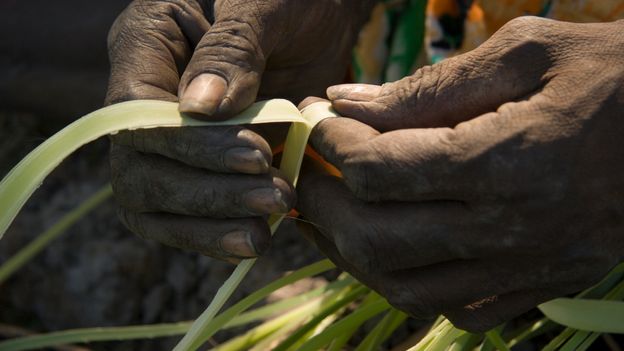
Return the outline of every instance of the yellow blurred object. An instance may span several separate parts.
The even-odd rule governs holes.
[[[394,75],[387,74],[392,52],[404,52],[406,47],[394,47],[398,45],[411,45],[415,39],[406,37],[415,33],[400,32],[401,21],[412,21],[420,16],[406,16],[405,11],[422,11],[422,7],[414,5],[426,1],[425,28],[423,51],[413,57],[413,62],[401,63],[407,71],[412,71],[424,65],[437,62],[446,58],[469,51],[477,47],[486,40],[503,25],[514,18],[527,15],[538,16],[572,22],[609,22],[624,18],[624,1],[618,0],[395,0],[380,3],[371,14],[371,18],[360,34],[360,40],[355,50],[354,69],[354,78],[356,82],[376,84],[380,84],[388,80],[399,79]]]

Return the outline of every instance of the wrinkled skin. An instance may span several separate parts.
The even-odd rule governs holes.
[[[422,319],[442,313],[460,328],[475,332],[485,331],[545,301],[584,289],[599,281],[613,266],[624,259],[624,82],[624,21],[602,24],[573,24],[535,18],[519,18],[508,23],[479,49],[418,71],[412,76],[382,86],[344,85],[329,88],[328,95],[338,113],[348,117],[323,120],[314,130],[311,141],[315,149],[344,173],[343,180],[310,169],[298,186],[298,208],[317,228],[309,233],[320,249],[337,264],[387,298],[394,306]]]
[[[155,99],[180,102],[180,111],[201,119],[214,120],[226,119],[247,107],[257,99],[280,97],[297,102],[307,95],[322,95],[327,86],[341,82],[345,74],[352,47],[374,1],[338,0],[303,1],[291,0],[251,1],[172,1],[145,0],[134,2],[120,15],[109,34],[109,52],[112,69],[107,99],[108,104],[135,99]],[[295,204],[295,194],[290,184],[272,167],[271,147],[283,140],[285,129],[281,127],[247,129],[242,127],[154,129],[122,133],[112,138],[111,163],[113,188],[120,206],[120,217],[129,229],[141,236],[178,247],[197,250],[204,254],[234,262],[241,258],[257,256],[267,249],[271,235],[265,220],[267,214],[288,211]]]

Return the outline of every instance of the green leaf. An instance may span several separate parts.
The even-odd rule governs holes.
[[[616,301],[581,299],[559,298],[539,306],[539,309],[550,319],[562,325],[586,331],[591,331],[603,333],[624,333],[624,303]]]
[[[106,185],[70,212],[64,216],[52,226],[23,248],[16,254],[0,266],[0,285],[42,250],[53,240],[60,236],[70,227],[89,212],[98,206],[103,202],[112,196],[112,190],[110,185]]]
[[[381,299],[364,307],[357,309],[349,315],[340,320],[328,328],[323,332],[313,337],[300,347],[298,351],[315,351],[319,350],[330,343],[334,339],[341,335],[344,330],[349,330],[362,324],[369,319],[390,308],[390,306],[385,299]]]

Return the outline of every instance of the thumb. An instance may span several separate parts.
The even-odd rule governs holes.
[[[236,20],[221,18],[217,15],[216,21],[210,30],[206,32],[197,46],[191,59],[181,79],[179,90],[180,102],[179,111],[192,114],[204,119],[219,120],[226,119],[246,108],[254,102],[259,88],[261,77],[265,67],[265,54],[272,49],[266,46],[268,40],[264,36],[263,31],[254,30],[259,19],[253,21],[245,21],[243,16]]]
[[[418,70],[412,75],[395,82],[382,85],[348,84],[333,86],[327,89],[327,96],[332,102],[334,109],[343,116],[355,118],[381,131],[408,128],[452,127],[462,122],[489,112],[493,112],[504,103],[521,99],[539,90],[543,83],[543,78],[551,63],[547,53],[542,46],[513,36],[513,28],[508,28],[498,33],[480,47],[470,52]]]

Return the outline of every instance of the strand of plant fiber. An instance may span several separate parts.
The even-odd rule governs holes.
[[[10,277],[31,259],[46,247],[52,241],[62,235],[65,231],[79,220],[85,215],[94,209],[112,196],[112,190],[110,184],[107,184],[83,202],[76,208],[65,215],[57,222],[24,247],[0,266],[0,285]]]

